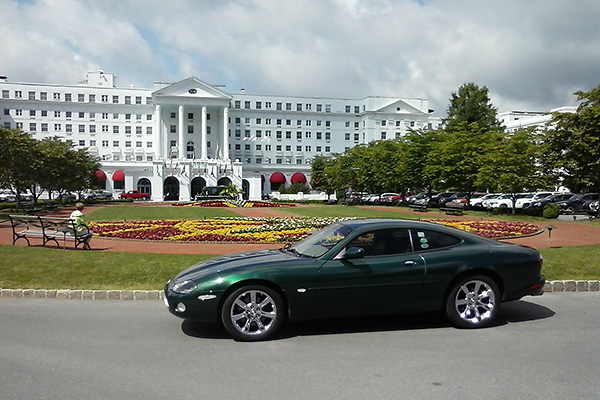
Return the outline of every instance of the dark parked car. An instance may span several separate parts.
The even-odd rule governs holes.
[[[487,327],[495,321],[501,303],[530,295],[543,294],[545,279],[541,274],[542,258],[535,249],[499,242],[457,229],[426,222],[402,220],[351,220],[330,225],[297,243],[280,249],[254,251],[227,255],[201,262],[180,273],[166,284],[164,300],[170,312],[180,318],[211,322],[221,322],[234,339],[244,341],[264,340],[273,337],[286,320],[298,321],[325,318],[362,316],[408,312],[443,311],[454,326],[462,328]]]
[[[196,201],[205,200],[220,200],[227,199],[230,197],[222,193],[226,190],[226,186],[206,186],[200,190],[200,192],[196,194],[195,199]]]
[[[598,217],[599,204],[599,200],[591,200],[586,202],[585,202],[582,207],[582,212],[586,213],[592,217]]]
[[[452,197],[455,196],[462,196],[466,195],[464,193],[456,192],[443,192],[431,197],[430,201],[429,202],[429,207],[443,207],[447,202],[451,201]]]
[[[586,193],[572,196],[569,200],[565,201],[561,201],[556,203],[559,207],[561,213],[571,214],[582,211],[583,204],[588,201],[594,200],[598,200],[599,198],[597,193]]]
[[[543,208],[546,204],[553,203],[557,203],[561,201],[566,201],[570,199],[570,198],[574,196],[572,193],[565,193],[561,194],[557,194],[548,196],[540,200],[534,201],[529,203],[529,207],[526,207],[524,203],[523,208]]]

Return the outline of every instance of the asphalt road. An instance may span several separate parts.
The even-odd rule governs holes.
[[[585,293],[552,293],[504,305],[501,324],[492,328],[470,331],[451,328],[439,314],[290,324],[280,339],[261,343],[237,343],[228,338],[221,329],[185,322],[168,314],[161,301],[97,301],[0,298],[0,399],[112,399],[246,399],[503,399],[600,399],[600,292]]]

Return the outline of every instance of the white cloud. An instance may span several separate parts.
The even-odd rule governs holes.
[[[400,0],[169,0],[105,0],[101,1],[77,0],[0,1],[2,49],[0,73],[13,81],[60,83],[75,83],[84,78],[86,72],[101,68],[118,76],[118,85],[151,87],[153,81],[177,81],[193,75],[209,83],[228,85],[226,90],[234,92],[243,87],[250,93],[362,98],[369,95],[380,95],[427,98],[440,115],[445,112],[451,93],[467,81],[488,87],[494,104],[502,111],[513,109],[545,110],[574,102],[573,91],[597,87],[600,67],[600,35],[595,17],[600,14],[600,2],[559,0],[541,1]]]

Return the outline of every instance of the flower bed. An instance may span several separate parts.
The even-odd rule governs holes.
[[[235,207],[256,208],[285,207],[295,207],[295,205],[293,204],[274,202],[257,201],[239,200],[208,200],[210,201],[186,202],[181,202],[173,203],[172,206],[195,207]]]
[[[97,236],[129,239],[150,240],[193,241],[197,242],[208,241],[249,242],[254,243],[294,242],[307,236],[312,231],[341,220],[346,220],[351,218],[244,218],[240,217],[230,218],[224,218],[180,220],[131,221],[119,222],[94,222],[89,225]],[[490,238],[496,238],[515,237],[537,233],[539,229],[534,225],[520,222],[485,221],[437,220],[430,220],[433,222],[457,228]]]

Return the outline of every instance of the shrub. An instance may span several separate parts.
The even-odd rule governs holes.
[[[551,218],[553,219],[558,218],[559,214],[560,214],[559,207],[557,204],[553,203],[549,203],[544,206],[543,211],[543,217],[546,218]]]

